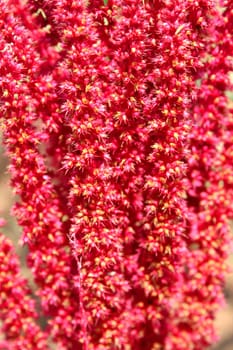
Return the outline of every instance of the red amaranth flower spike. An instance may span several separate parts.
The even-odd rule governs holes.
[[[36,27],[32,30],[24,25],[17,16],[13,17],[6,11],[0,14],[5,17],[3,23],[8,24],[2,28],[10,33],[10,37],[5,36],[2,41],[6,49],[9,45],[6,40],[11,40],[13,44],[5,53],[2,61],[1,74],[6,78],[1,81],[3,92],[3,98],[2,113],[7,117],[4,127],[6,146],[11,160],[10,169],[12,176],[11,183],[20,200],[14,207],[14,212],[23,230],[22,242],[28,245],[30,252],[28,256],[28,263],[31,269],[38,287],[37,294],[41,299],[42,313],[53,320],[48,322],[51,334],[60,346],[71,347],[78,344],[78,337],[72,334],[80,317],[76,312],[79,313],[79,301],[74,292],[75,288],[71,273],[72,267],[74,263],[69,252],[67,235],[64,231],[65,223],[65,216],[59,201],[59,196],[52,181],[39,145],[48,139],[48,131],[41,129],[42,121],[38,120],[38,116],[46,116],[47,112],[44,108],[44,103],[51,98],[48,92],[51,88],[49,84],[41,92],[38,87],[42,84],[40,75],[44,57],[37,49],[37,45],[40,45],[40,30]],[[20,2],[20,6],[24,6],[25,13],[29,13],[27,7]],[[23,56],[22,54],[23,47],[28,47]],[[15,12],[19,5],[15,4]],[[40,97],[44,94],[45,101]],[[20,15],[19,9],[16,13]],[[35,125],[37,120],[39,126]],[[5,71],[9,72],[6,76]]]
[[[2,322],[2,327],[1,331],[5,337],[5,341],[0,342],[0,349],[7,349],[16,350],[27,349],[44,350],[48,349],[47,344],[47,334],[42,332],[36,322],[38,316],[35,311],[35,303],[31,296],[31,292],[28,287],[25,279],[20,276],[19,265],[18,259],[9,240],[1,235],[0,238],[0,245],[1,249],[0,256],[0,318]]]

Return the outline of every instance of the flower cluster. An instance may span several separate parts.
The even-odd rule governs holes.
[[[26,284],[26,280],[21,277],[19,269],[19,262],[17,257],[13,250],[12,244],[3,236],[1,234],[0,239],[1,250],[0,255],[0,284],[1,288],[0,295],[0,318],[3,323],[1,332],[6,336],[7,341],[0,341],[0,349],[15,349],[19,350],[24,349],[39,349],[43,350],[47,349],[46,342],[46,337],[35,322],[38,316],[35,311],[35,303],[31,297],[29,289]]]
[[[96,350],[114,349],[131,350],[184,350],[191,349],[200,350],[212,343],[215,338],[213,319],[222,297],[221,289],[226,269],[225,262],[229,244],[227,220],[232,216],[232,144],[233,120],[226,93],[231,87],[229,73],[232,68],[232,2],[224,0],[222,12],[217,2],[209,0],[107,0],[86,1],[82,0],[6,0],[0,4],[0,47],[2,54],[0,62],[1,113],[5,145],[10,161],[11,184],[18,198],[13,210],[23,231],[21,241],[28,246],[28,263],[37,286],[36,294],[40,301],[40,314],[47,318],[47,327],[42,332],[34,322],[36,316],[28,299],[28,292],[18,274],[18,265],[9,267],[10,244],[2,238],[1,242],[4,261],[3,286],[9,284],[12,307],[4,305],[6,345],[13,349],[47,349],[50,345],[50,337],[59,349]],[[7,319],[11,320],[14,331],[8,329]],[[23,305],[17,303],[19,293]]]

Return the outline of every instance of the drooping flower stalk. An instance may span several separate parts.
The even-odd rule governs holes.
[[[223,302],[222,289],[227,268],[226,261],[229,251],[231,236],[229,230],[229,219],[232,215],[232,111],[229,105],[229,101],[225,92],[232,89],[229,73],[232,69],[232,16],[231,7],[229,2],[227,10],[223,10],[222,14],[214,10],[212,14],[214,20],[208,29],[211,34],[205,42],[205,51],[202,56],[203,68],[197,73],[198,83],[197,99],[193,108],[193,117],[194,121],[192,131],[190,135],[190,146],[191,152],[188,161],[188,183],[187,199],[189,210],[189,226],[187,240],[190,250],[190,257],[187,261],[187,268],[186,281],[184,285],[185,304],[189,310],[190,304],[195,305],[195,309],[189,316],[189,325],[191,318],[196,318],[195,327],[199,323],[198,334],[203,336],[203,340],[207,345],[214,336],[213,320],[216,311]],[[197,311],[204,301],[206,306],[202,313],[202,323],[198,322]],[[209,324],[208,333],[202,324]]]
[[[35,303],[31,296],[31,292],[28,287],[25,279],[21,277],[20,272],[18,259],[13,249],[11,242],[2,235],[0,237],[0,245],[1,247],[0,258],[0,318],[2,323],[1,328],[1,332],[6,337],[6,341],[0,341],[0,349],[16,349],[14,350],[29,349],[43,350],[47,349],[46,341],[47,335],[42,332],[35,321],[38,316],[35,311]]]
[[[74,263],[69,253],[67,236],[64,230],[64,213],[54,186],[42,153],[41,144],[47,141],[49,131],[43,128],[43,121],[47,114],[46,103],[49,104],[54,95],[53,86],[43,69],[44,62],[47,58],[47,49],[43,49],[45,38],[43,29],[38,28],[25,3],[20,1],[7,4],[10,7],[2,11],[2,44],[4,54],[1,63],[1,69],[3,97],[2,113],[5,118],[4,127],[5,142],[11,162],[10,169],[12,176],[11,182],[15,192],[21,200],[15,204],[14,211],[19,223],[23,229],[22,242],[27,244],[29,249],[28,262],[38,287],[37,293],[41,300],[42,310],[45,316],[53,319],[48,321],[51,327],[50,332],[55,340],[65,348],[75,346],[78,342],[78,337],[73,333],[79,318],[78,298],[75,294],[71,271]],[[20,20],[22,14],[24,19]]]

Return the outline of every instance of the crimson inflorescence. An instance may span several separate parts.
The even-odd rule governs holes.
[[[0,109],[4,143],[10,162],[11,185],[17,197],[13,210],[22,229],[21,243],[28,246],[27,260],[36,284],[34,297],[20,273],[19,264],[10,242],[6,238],[0,237],[0,299],[3,340],[0,349],[22,350],[26,349],[45,350],[56,344],[58,350],[188,350],[203,350],[216,340],[213,320],[223,300],[222,288],[227,267],[226,262],[231,242],[228,221],[232,216],[233,182],[233,116],[227,93],[231,90],[233,9],[232,1],[196,0],[92,0],[5,0],[0,3],[0,82],[1,94]],[[47,326],[42,330],[38,321],[38,316],[46,318]],[[41,302],[35,307],[35,297]]]

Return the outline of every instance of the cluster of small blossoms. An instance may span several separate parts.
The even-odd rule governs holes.
[[[38,287],[37,294],[40,298],[43,315],[48,317],[49,332],[55,341],[66,349],[68,343],[71,348],[78,344],[78,335],[76,335],[76,324],[79,324],[79,303],[73,279],[71,278],[75,263],[70,255],[67,237],[65,233],[66,219],[62,206],[66,206],[59,199],[60,195],[52,181],[46,161],[43,155],[43,145],[47,140],[50,129],[45,125],[46,133],[43,128],[43,120],[53,107],[56,114],[56,106],[53,102],[54,98],[53,81],[44,73],[44,64],[48,58],[47,54],[49,49],[46,45],[46,31],[39,28],[28,8],[23,1],[14,1],[1,4],[1,42],[2,56],[1,63],[2,113],[5,118],[3,126],[7,150],[11,160],[9,169],[12,175],[11,183],[16,194],[20,199],[14,207],[14,212],[23,230],[22,243],[27,244],[29,249],[28,263]],[[51,64],[58,57],[55,49],[51,48],[50,52],[55,52]]]
[[[10,160],[11,183],[19,199],[13,210],[23,231],[22,242],[29,247],[28,262],[37,285],[37,294],[41,302],[40,313],[49,320],[41,342],[50,334],[59,349],[102,350],[113,349],[184,350],[188,349],[201,350],[214,340],[213,318],[222,297],[221,290],[228,244],[227,219],[231,214],[232,178],[230,167],[232,160],[232,119],[225,94],[230,87],[228,74],[231,68],[232,32],[232,4],[224,2],[224,12],[219,12],[217,2],[206,0],[159,0],[155,1],[121,0],[102,1],[68,0],[7,0],[0,4],[0,46],[2,54],[0,62],[1,111],[5,143]],[[28,349],[25,345],[20,346],[15,339],[10,349]],[[33,321],[28,335],[33,334],[35,327]],[[33,339],[28,339],[28,348],[34,346]]]
[[[0,340],[0,349],[10,350],[14,349],[18,350],[25,349],[47,350],[46,339],[46,335],[40,329],[36,322],[37,315],[35,311],[35,302],[31,297],[30,292],[25,279],[21,277],[18,258],[13,249],[11,242],[2,235],[0,235],[0,247],[1,245],[0,257],[0,319],[2,323],[0,334],[5,336],[7,340]]]
[[[222,287],[224,283],[224,277],[227,271],[226,260],[229,250],[231,238],[229,230],[229,218],[232,218],[232,191],[233,187],[232,166],[232,137],[233,115],[226,92],[232,89],[232,84],[229,74],[233,69],[232,52],[233,48],[232,35],[232,27],[233,11],[232,2],[228,1],[221,15],[216,9],[212,14],[215,20],[208,29],[211,33],[205,44],[206,49],[201,58],[203,65],[197,76],[197,98],[193,107],[194,124],[190,136],[190,146],[191,152],[188,161],[187,173],[188,181],[187,201],[189,209],[189,214],[187,242],[190,249],[190,254],[188,260],[185,287],[185,304],[195,305],[196,310],[201,309],[199,305],[205,302],[206,308],[201,310],[203,320],[201,326],[202,330],[200,333],[208,344],[214,336],[213,321],[218,306],[223,304]],[[203,323],[209,324],[209,332],[203,327]]]

